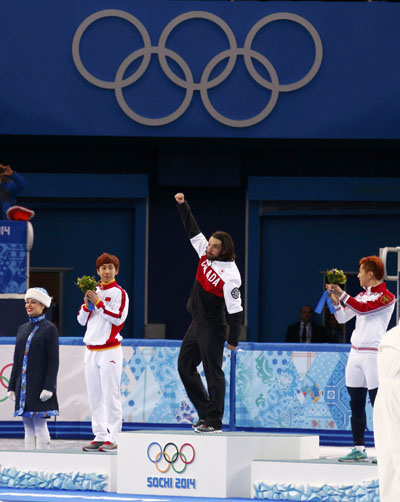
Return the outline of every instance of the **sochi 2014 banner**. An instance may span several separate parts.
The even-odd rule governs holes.
[[[398,138],[400,134],[400,103],[398,96],[400,85],[400,44],[399,29],[400,5],[381,2],[364,3],[328,2],[221,2],[154,0],[40,0],[16,0],[1,3],[2,23],[0,51],[0,134],[114,135],[129,136],[319,138]]]
[[[0,295],[16,295],[25,293],[27,286],[27,282],[28,272],[27,268],[28,264],[27,238],[27,222],[0,220]]]

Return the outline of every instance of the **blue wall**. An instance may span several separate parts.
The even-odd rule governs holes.
[[[398,90],[400,82],[398,24],[400,5],[383,2],[221,2],[114,0],[83,0],[73,4],[68,0],[32,2],[28,0],[3,3],[2,43],[0,47],[0,69],[3,77],[0,82],[0,134],[34,134],[189,137],[280,138],[398,138],[400,132]],[[168,51],[167,60],[170,70],[157,57],[163,52],[162,39]],[[99,20],[89,17],[105,9]],[[244,52],[253,58],[244,65]],[[251,118],[251,125],[243,124]]]
[[[23,196],[29,196],[28,206],[37,212],[32,222],[34,228],[35,240],[31,253],[31,267],[73,268],[65,276],[63,307],[64,313],[62,330],[64,335],[73,336],[82,336],[84,332],[76,322],[76,314],[82,301],[82,295],[75,283],[77,277],[84,275],[96,275],[95,259],[105,251],[119,256],[121,267],[117,280],[127,291],[131,301],[129,314],[124,331],[124,336],[140,338],[144,337],[145,303],[146,250],[146,200],[148,196],[147,176],[129,175],[89,175],[37,173],[33,175],[25,174],[28,184]]]
[[[263,199],[252,203],[259,210],[250,212],[249,259],[249,340],[283,342],[287,326],[299,320],[299,308],[305,304],[315,307],[323,291],[323,271],[335,267],[354,273],[358,272],[360,257],[379,254],[379,248],[399,246],[399,237],[395,230],[400,225],[400,208],[397,203],[400,196],[400,180],[325,178],[264,178],[257,177],[249,179],[249,198]],[[359,290],[358,280],[349,281],[349,293],[355,295]],[[387,201],[379,206],[373,206],[370,199]],[[396,283],[388,283],[389,288],[396,294]],[[379,186],[391,186],[388,190],[380,191]],[[322,323],[322,317],[315,317],[315,321]],[[261,242],[258,248],[257,239]]]
[[[259,341],[284,341],[287,325],[298,321],[300,307],[305,304],[315,307],[323,290],[321,271],[336,267],[351,272],[358,272],[359,259],[364,256],[379,254],[379,247],[399,245],[400,239],[392,230],[400,226],[400,211],[396,214],[375,215],[351,212],[338,211],[342,214],[328,213],[316,215],[311,214],[271,215],[264,214],[261,223],[262,240],[261,251],[261,286],[260,305],[261,321]],[[356,295],[361,289],[355,280],[349,294]],[[389,283],[389,287],[396,295],[396,285]],[[315,321],[322,324],[322,316],[315,315]]]

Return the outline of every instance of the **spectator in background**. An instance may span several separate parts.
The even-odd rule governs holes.
[[[323,343],[327,341],[324,327],[320,325],[313,323],[312,320],[313,309],[308,305],[302,305],[300,312],[300,321],[288,326],[285,338],[285,342],[294,343]]]
[[[11,169],[10,165],[4,165],[0,162],[0,192],[1,210],[0,219],[7,219],[6,215],[7,211],[11,206],[15,205],[16,199],[16,194],[22,191],[27,185],[27,183],[24,178]]]
[[[326,329],[326,336],[327,340],[331,343],[343,343],[345,342],[343,338],[343,329],[342,325],[338,323],[336,319],[334,314],[329,314],[328,321],[328,325]]]

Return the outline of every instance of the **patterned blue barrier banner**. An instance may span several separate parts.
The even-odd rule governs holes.
[[[345,368],[348,358],[349,346],[320,344],[305,345],[295,344],[257,344],[252,344],[255,350],[242,350],[238,352],[236,360],[236,414],[235,426],[240,427],[299,429],[330,430],[351,430],[349,398],[345,383]],[[367,429],[372,431],[372,408],[369,403],[367,407]]]
[[[223,424],[230,429],[241,428],[262,429],[308,430],[324,435],[341,435],[341,431],[350,431],[350,410],[348,393],[345,384],[345,371],[350,345],[337,344],[275,344],[241,343],[234,356],[228,349],[224,349],[223,366],[226,382],[225,411]],[[124,359],[121,386],[124,425],[156,426],[189,426],[198,416],[184,389],[177,370],[177,363],[181,342],[177,340],[156,340],[124,339],[123,344]],[[60,367],[58,377],[58,398],[60,406],[60,416],[56,419],[60,424],[75,423],[78,430],[82,423],[91,422],[84,376],[84,346],[81,338],[70,338],[60,337]],[[0,336],[0,433],[2,422],[21,419],[12,419],[14,403],[7,398],[7,386],[11,369],[15,338]],[[367,404],[367,430],[372,431],[372,407]],[[205,384],[203,368],[199,365],[198,370]]]
[[[124,363],[121,387],[123,399],[123,414],[125,422],[133,422],[159,424],[190,424],[197,419],[197,413],[187,395],[180,379],[177,369],[177,364],[180,345],[175,347],[163,346],[140,346],[133,347],[133,352],[128,361],[124,355]],[[225,410],[223,423],[228,425],[230,416],[229,396],[230,392],[230,350],[224,349],[223,368],[227,385],[225,399]],[[200,364],[198,370],[206,387],[203,368]]]
[[[177,363],[181,342],[173,340],[157,340],[123,339],[123,368],[121,382],[123,417],[124,423],[137,423],[150,425],[177,425],[190,426],[197,418],[197,414],[185,391],[177,370]],[[60,337],[60,363],[57,381],[57,394],[60,410],[60,414],[56,421],[65,422],[90,422],[91,418],[84,376],[84,354],[86,350],[81,338],[68,338]],[[0,422],[13,420],[14,403],[7,396],[7,389],[12,367],[15,337],[0,337]],[[223,356],[223,369],[226,380],[225,410],[223,424],[228,425],[230,418],[230,379],[231,351],[225,348]],[[205,386],[206,382],[201,364],[198,369]]]
[[[27,222],[0,220],[0,294],[24,294],[27,288],[27,265],[28,261],[27,242]]]

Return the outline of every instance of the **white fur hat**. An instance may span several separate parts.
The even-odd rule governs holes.
[[[48,308],[50,307],[52,299],[46,289],[38,287],[34,287],[36,288],[30,288],[26,291],[25,296],[25,301],[27,301],[27,299],[32,299],[36,300],[44,305]]]

